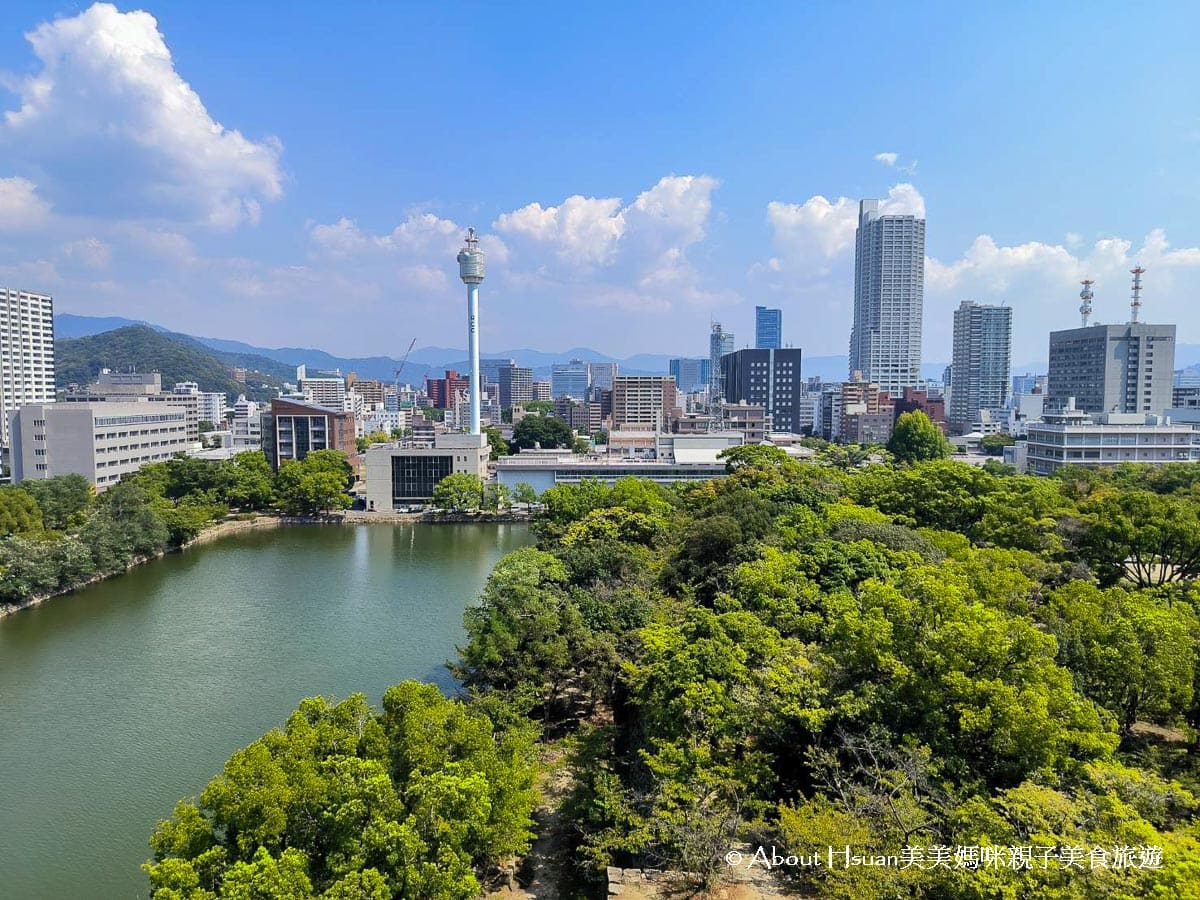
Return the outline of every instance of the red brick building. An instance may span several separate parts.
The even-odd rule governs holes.
[[[470,386],[470,378],[459,374],[456,370],[446,370],[444,379],[428,379],[426,390],[433,408],[448,409],[452,408],[455,398],[459,392],[468,390]]]

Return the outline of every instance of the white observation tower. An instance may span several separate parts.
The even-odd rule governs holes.
[[[467,285],[470,374],[470,434],[481,435],[480,418],[480,367],[478,321],[478,304],[479,286],[485,276],[485,260],[483,251],[479,249],[475,229],[470,226],[465,239],[465,245],[457,255],[461,280]]]

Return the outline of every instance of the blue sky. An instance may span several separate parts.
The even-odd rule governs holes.
[[[850,323],[854,209],[858,197],[876,196],[928,216],[925,361],[948,359],[951,310],[964,298],[1014,306],[1015,364],[1045,357],[1045,332],[1077,323],[1078,278],[1095,277],[1097,319],[1120,322],[1127,315],[1128,269],[1136,260],[1147,266],[1145,319],[1178,322],[1182,341],[1200,341],[1194,298],[1200,286],[1200,111],[1196,5],[1042,4],[299,4],[162,2],[114,7],[7,1],[0,34],[0,281],[54,293],[60,311],[140,317],[185,331],[273,345],[317,345],[337,353],[397,353],[415,336],[419,345],[463,346],[463,309],[452,256],[467,223],[486,234],[490,274],[483,291],[483,348],[588,346],[620,356],[641,352],[703,354],[710,316],[750,341],[756,302],[784,308],[785,339],[815,355],[844,353]]]

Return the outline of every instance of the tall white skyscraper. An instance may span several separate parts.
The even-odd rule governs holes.
[[[23,405],[54,402],[55,397],[53,301],[50,296],[14,289],[0,288],[0,446],[10,447],[9,416]]]
[[[1010,391],[1012,307],[980,304],[963,300],[954,314],[952,375],[947,421],[956,432],[965,433],[979,420],[980,409],[999,410],[1006,406]]]
[[[855,304],[849,351],[850,374],[860,370],[866,381],[876,383],[894,396],[901,394],[904,387],[915,386],[920,381],[925,237],[925,220],[911,215],[879,215],[879,200],[860,200],[859,222],[856,237]]]

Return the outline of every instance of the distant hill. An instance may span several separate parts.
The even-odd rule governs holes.
[[[175,382],[196,381],[203,391],[219,391],[235,397],[241,392],[256,400],[272,397],[278,378],[261,374],[248,378],[248,384],[239,383],[230,377],[227,364],[208,351],[186,340],[160,332],[147,325],[135,324],[98,334],[55,341],[57,387],[93,382],[102,368],[161,373],[163,386],[169,389]]]
[[[132,325],[150,325],[150,323],[115,316],[105,317],[82,316],[70,314],[59,314],[54,316],[55,337],[59,339],[67,339],[88,336],[105,332]],[[161,331],[157,326],[149,326]]]

